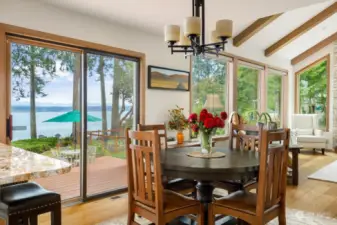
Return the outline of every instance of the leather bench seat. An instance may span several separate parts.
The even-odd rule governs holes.
[[[0,215],[8,214],[6,215],[27,213],[34,210],[39,209],[47,208],[54,204],[60,204],[61,198],[60,200],[60,195],[54,192],[49,191],[40,186],[40,185],[33,182],[29,182],[25,183],[21,183],[3,187],[0,187]]]

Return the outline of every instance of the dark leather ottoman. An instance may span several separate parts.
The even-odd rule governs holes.
[[[51,225],[61,225],[61,202],[60,195],[54,192],[49,191],[45,189],[39,185],[33,182],[28,182],[26,183],[21,183],[0,187],[0,217],[6,220],[8,225],[27,225],[29,220],[31,225],[37,225],[37,218],[39,214],[42,214],[47,212],[51,212]]]

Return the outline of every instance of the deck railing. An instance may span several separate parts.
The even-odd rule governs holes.
[[[89,141],[89,144],[93,144],[93,140],[99,140],[104,148],[111,150],[115,150],[120,148],[120,147],[124,146],[125,142],[124,129],[111,129],[109,130],[101,130],[89,131],[87,132]],[[110,139],[112,142],[112,144],[110,143],[109,142]]]

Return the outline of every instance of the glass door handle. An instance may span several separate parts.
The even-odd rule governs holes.
[[[10,115],[6,120],[6,135],[9,139],[11,142],[12,138],[13,131],[12,120],[12,115]]]

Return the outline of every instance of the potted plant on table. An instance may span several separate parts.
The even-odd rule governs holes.
[[[170,130],[176,130],[177,132],[176,138],[177,140],[177,144],[183,144],[184,140],[184,136],[183,131],[184,130],[188,127],[188,122],[186,118],[183,113],[184,108],[180,108],[178,105],[176,109],[169,110],[169,119],[168,126]]]
[[[206,110],[208,109],[202,109],[198,117],[197,113],[193,113],[189,116],[188,121],[193,132],[197,134],[200,133],[201,149],[202,147],[201,152],[205,154],[209,154],[212,153],[212,136],[215,135],[217,129],[220,128],[224,128],[225,124],[225,120],[226,120],[228,116],[226,112],[224,111],[220,113],[220,116],[211,113]]]

